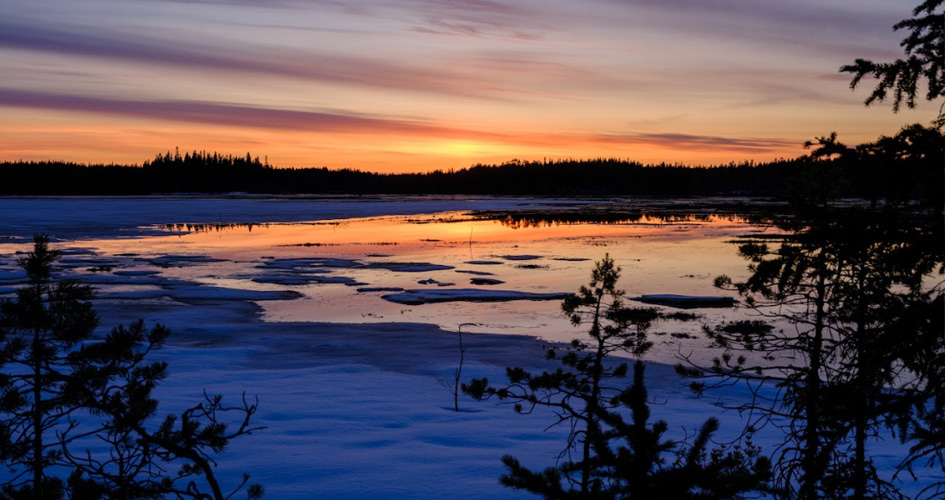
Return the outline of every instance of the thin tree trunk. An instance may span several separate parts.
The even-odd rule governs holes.
[[[603,292],[597,298],[591,331],[591,335],[597,343],[594,372],[592,374],[592,390],[585,409],[587,417],[586,433],[583,444],[581,490],[582,494],[586,496],[590,492],[590,487],[592,439],[597,439],[599,432],[597,412],[597,407],[600,395],[600,380],[603,356],[603,343],[600,333],[600,311],[603,298]]]
[[[800,491],[800,497],[805,500],[818,500],[817,490],[823,473],[821,469],[819,457],[821,453],[820,390],[821,384],[820,371],[822,363],[823,337],[825,326],[825,307],[826,277],[821,275],[817,284],[815,300],[816,311],[814,332],[810,352],[810,363],[806,379],[806,395],[805,408],[806,418],[805,447],[802,465],[803,476]]]
[[[865,284],[863,276],[860,272],[858,282],[860,294],[858,298],[857,311],[857,322],[856,337],[853,341],[855,348],[856,362],[855,387],[856,391],[855,400],[855,442],[854,473],[854,500],[864,500],[866,496],[867,483],[865,450],[866,442],[866,413],[869,409],[867,400],[872,392],[867,386],[865,370],[870,363],[866,363],[864,358],[867,354],[866,323],[866,307],[864,293]]]
[[[33,455],[32,459],[34,496],[38,499],[44,499],[43,482],[43,438],[42,419],[43,415],[42,404],[42,368],[40,359],[41,345],[40,328],[34,328],[34,335],[32,347],[33,353],[33,365],[34,373],[33,396],[34,404],[32,417],[33,435]]]

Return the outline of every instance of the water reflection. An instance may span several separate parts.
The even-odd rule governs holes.
[[[471,319],[483,325],[479,331],[534,335],[558,341],[568,341],[576,331],[561,314],[558,302],[457,302],[406,306],[383,300],[380,290],[469,289],[534,293],[570,293],[586,282],[593,263],[608,252],[624,270],[621,284],[630,298],[650,294],[717,295],[710,279],[719,274],[744,275],[744,265],[729,242],[745,234],[765,234],[766,229],[739,214],[677,209],[638,209],[606,205],[569,209],[527,207],[521,212],[446,211],[420,215],[311,220],[307,222],[280,222],[280,213],[265,212],[270,221],[199,223],[183,221],[146,227],[146,236],[133,238],[134,258],[129,253],[129,239],[93,236],[69,242],[115,260],[112,271],[87,272],[83,279],[95,278],[103,286],[130,280],[143,283],[167,280],[267,292],[291,290],[302,295],[302,299],[261,301],[265,319],[272,321],[377,322],[417,322],[438,324],[449,330]],[[654,351],[669,359],[677,352],[679,334],[699,336],[699,322],[676,322]],[[115,271],[133,269],[136,276],[119,279]],[[724,311],[702,313],[706,322]],[[94,264],[84,261],[75,268],[83,272]],[[224,210],[219,218],[237,220],[241,215],[228,216]],[[143,276],[146,272],[160,272],[158,277]]]
[[[235,229],[245,229],[249,232],[252,232],[254,227],[258,227],[269,228],[269,223],[168,223],[161,226],[166,230],[178,232],[197,233],[214,232],[218,232]]]
[[[547,211],[481,212],[474,214],[477,218],[494,221],[504,226],[515,229],[532,228],[544,228],[565,225],[593,224],[608,225],[647,224],[724,223],[730,224],[747,223],[748,218],[734,214],[716,214],[692,212],[650,212],[646,213],[641,210],[604,210],[582,211]]]

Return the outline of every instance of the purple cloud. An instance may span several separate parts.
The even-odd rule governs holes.
[[[646,25],[658,27],[670,36],[696,37],[720,40],[740,41],[746,49],[753,43],[793,51],[806,52],[809,58],[823,58],[828,54],[844,57],[855,54],[861,57],[887,57],[896,52],[897,37],[893,34],[892,25],[900,19],[875,8],[865,8],[857,1],[828,1],[794,2],[723,0],[600,0],[610,4],[614,17],[606,22],[627,23],[628,27]],[[908,16],[910,7],[904,7],[901,15]]]
[[[449,129],[417,121],[388,119],[355,114],[266,108],[199,101],[153,101],[109,98],[36,92],[21,90],[0,89],[0,106],[107,114],[170,121],[267,129],[281,129],[339,133],[385,133],[430,134],[443,133]]]
[[[598,137],[601,142],[634,145],[654,145],[670,149],[687,150],[685,149],[704,150],[709,148],[749,154],[753,153],[758,154],[775,152],[798,148],[800,144],[794,141],[780,139],[762,138],[737,138],[703,135],[698,135],[675,133],[641,133],[639,134],[624,134],[602,135]]]
[[[0,89],[0,106],[105,114],[145,119],[264,129],[303,131],[316,133],[355,134],[390,134],[414,136],[427,138],[477,140],[541,147],[551,145],[590,143],[612,145],[654,145],[670,149],[717,149],[742,153],[767,153],[796,148],[799,143],[790,140],[755,138],[738,138],[672,133],[608,134],[552,134],[534,133],[512,134],[454,128],[420,120],[397,119],[351,113],[278,109],[199,101],[156,101],[121,99],[46,93],[21,90]]]
[[[110,33],[106,30],[87,31],[55,29],[0,19],[0,47],[4,48],[100,58],[111,60],[189,68],[205,72],[214,71],[261,74],[276,77],[286,77],[337,84],[471,97],[497,98],[504,91],[493,82],[462,77],[445,68],[420,67],[407,62],[336,55],[299,50],[265,54],[246,46],[240,50],[231,47],[225,49],[173,40]]]

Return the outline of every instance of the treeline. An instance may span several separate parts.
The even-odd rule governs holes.
[[[498,165],[477,165],[459,170],[398,174],[380,174],[349,169],[333,170],[326,168],[275,168],[256,159],[201,153],[183,156],[168,153],[156,157],[140,166],[108,165],[86,165],[64,162],[0,162],[0,195],[142,195],[175,193],[328,194],[453,194],[546,195],[580,194],[591,195],[655,195],[778,194],[785,190],[785,178],[806,168],[807,159],[788,160],[756,165],[751,163],[705,168],[696,168],[679,165],[647,165],[619,159],[559,160],[535,162],[512,161]]]
[[[139,166],[109,165],[86,165],[64,162],[0,162],[0,195],[140,195],[182,193],[219,194],[237,192],[256,194],[431,194],[574,195],[600,196],[621,195],[690,196],[734,195],[783,196],[800,187],[806,190],[821,185],[833,195],[867,197],[883,186],[875,186],[883,171],[898,178],[903,171],[916,172],[915,178],[903,181],[910,186],[941,186],[943,136],[940,131],[915,125],[892,137],[841,151],[835,150],[839,143],[824,140],[812,155],[763,163],[748,162],[708,167],[663,164],[651,165],[620,159],[521,161],[515,160],[498,165],[478,165],[458,170],[400,174],[381,174],[348,169],[306,168],[275,168],[256,157],[203,152],[161,154]],[[861,151],[856,161],[851,161],[850,151]],[[870,176],[864,176],[863,165],[869,164]]]

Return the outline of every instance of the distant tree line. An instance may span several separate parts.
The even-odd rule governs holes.
[[[864,160],[869,160],[869,168],[891,173],[913,172],[910,189],[943,185],[943,136],[941,130],[914,124],[893,137],[884,137],[875,142],[851,148],[863,151],[862,157],[852,162],[850,155],[827,155],[823,144],[833,136],[822,138],[821,147],[811,155],[762,163],[746,162],[706,167],[666,164],[646,165],[628,160],[604,159],[525,161],[514,160],[497,165],[478,164],[464,169],[423,173],[385,174],[346,169],[308,168],[275,168],[256,157],[203,152],[160,154],[140,165],[87,165],[65,162],[0,162],[0,195],[142,195],[180,193],[217,194],[239,192],[254,194],[457,194],[610,196],[617,195],[690,196],[737,195],[756,196],[785,196],[798,185],[820,184],[833,195],[866,197],[875,196],[876,186],[869,183],[877,176],[863,176]]]

